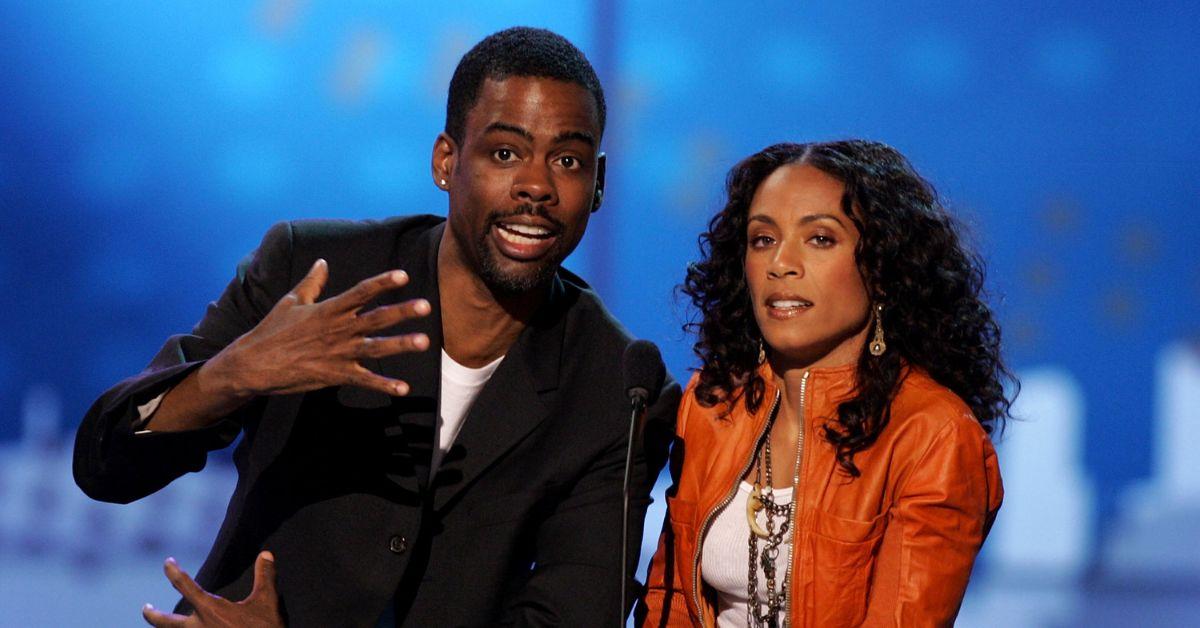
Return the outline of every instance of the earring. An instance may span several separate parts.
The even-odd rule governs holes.
[[[443,187],[447,186],[445,185],[447,184],[445,179],[443,178],[441,179],[439,179],[439,184]]]
[[[767,359],[764,343],[760,339],[758,350],[758,364],[763,364]]]
[[[882,355],[886,351],[887,347],[882,326],[882,314],[883,306],[880,304],[875,306],[874,321],[874,336],[872,341],[869,346],[869,350],[872,355],[877,357]]]

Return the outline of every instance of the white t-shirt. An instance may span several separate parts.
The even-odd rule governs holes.
[[[464,420],[478,394],[499,366],[503,356],[480,368],[468,368],[458,363],[441,349],[441,368],[440,391],[438,419],[434,436],[436,444],[432,454],[430,474],[431,478],[436,473],[445,454],[449,451],[461,429]]]
[[[713,521],[703,541],[701,559],[703,581],[717,592],[717,627],[747,626],[747,589],[750,530],[746,515],[746,503],[750,496],[753,486],[742,480],[735,496]],[[787,572],[787,561],[791,554],[792,534],[790,529],[780,544],[776,563],[777,577],[776,588],[781,587]],[[767,584],[766,578],[760,563],[757,567],[758,576],[756,593],[761,603],[765,605]],[[793,487],[773,489],[775,503],[781,505],[791,504]],[[765,530],[767,514],[765,509],[757,512],[757,521]],[[773,516],[774,529],[779,530],[787,516]],[[757,545],[760,556],[766,545],[765,540],[760,538]]]

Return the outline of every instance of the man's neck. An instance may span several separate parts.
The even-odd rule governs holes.
[[[443,348],[456,362],[471,368],[481,367],[506,354],[546,298],[547,289],[540,289],[517,295],[499,295],[490,289],[466,261],[448,226],[439,245],[437,264],[443,343]]]

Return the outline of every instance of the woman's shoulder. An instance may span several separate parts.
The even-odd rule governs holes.
[[[682,435],[687,432],[689,426],[706,426],[712,417],[717,406],[706,405],[700,402],[696,393],[700,382],[700,371],[694,371],[691,376],[683,392],[677,416],[677,432]]]
[[[892,403],[889,430],[896,437],[929,441],[943,434],[951,433],[959,438],[987,438],[987,433],[973,413],[969,405],[957,394],[931,377],[923,368],[909,367]]]
[[[756,413],[751,411],[747,407],[744,396],[745,391],[739,388],[732,393],[715,399],[698,392],[700,385],[700,372],[695,372],[691,376],[682,396],[677,416],[676,431],[681,437],[693,439],[710,437],[721,440],[731,438],[752,423]],[[761,413],[764,409],[760,408],[757,412]]]
[[[931,486],[954,482],[957,495],[962,493],[968,485],[979,490],[971,494],[978,495],[990,513],[998,509],[1003,495],[997,456],[989,433],[976,418],[967,403],[950,389],[936,381],[923,369],[911,368],[903,381],[892,405],[892,417],[878,443],[886,442],[893,461],[897,490],[920,493],[929,491]]]

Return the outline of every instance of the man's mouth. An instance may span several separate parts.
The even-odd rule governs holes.
[[[538,243],[538,241],[552,237],[553,233],[550,229],[541,226],[501,222],[496,225],[499,231],[499,235],[505,239],[519,245],[533,245]]]
[[[508,221],[500,221],[493,224],[493,231],[498,249],[507,257],[522,261],[536,260],[546,254],[552,247],[556,241],[558,232],[546,226]]]

